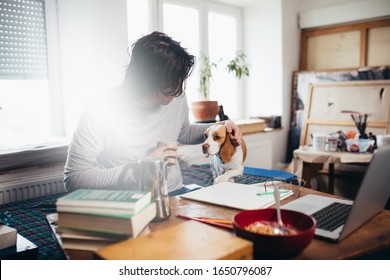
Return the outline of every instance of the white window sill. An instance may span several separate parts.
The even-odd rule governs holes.
[[[62,162],[65,163],[69,144],[69,141],[58,141],[50,143],[44,143],[28,145],[13,147],[8,146],[6,150],[5,148],[0,149],[0,172],[6,172],[10,170],[33,167],[37,166],[54,164]]]

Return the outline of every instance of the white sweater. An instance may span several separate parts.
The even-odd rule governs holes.
[[[79,188],[112,189],[134,189],[138,184],[133,175],[133,170],[125,167],[130,163],[134,163],[139,159],[148,155],[150,151],[156,147],[156,141],[162,141],[169,142],[176,141],[182,144],[197,144],[203,142],[203,134],[209,125],[199,124],[190,124],[188,116],[189,112],[186,97],[175,98],[170,104],[147,110],[116,89],[96,98],[85,110],[76,129],[68,151],[68,155],[65,167],[64,177],[65,185],[69,192]],[[182,179],[179,166],[177,164],[169,168],[168,177],[168,188],[170,192],[182,188]]]

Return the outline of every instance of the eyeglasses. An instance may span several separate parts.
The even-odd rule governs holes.
[[[294,196],[298,198],[300,197],[302,189],[306,185],[306,181],[304,179],[297,177],[292,178],[287,180],[285,178],[281,177],[276,177],[266,181],[264,184],[265,193],[261,194],[263,195],[268,194],[273,194],[273,191],[270,192],[266,190],[268,189],[273,188],[276,186],[278,187],[281,193],[289,191],[292,191]]]

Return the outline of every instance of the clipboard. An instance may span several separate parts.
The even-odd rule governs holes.
[[[250,185],[228,182],[221,183],[200,189],[180,195],[181,198],[186,199],[232,208],[242,210],[248,210],[266,208],[274,204],[275,202],[272,188],[267,186],[267,192],[264,187],[264,183],[254,185]],[[293,192],[288,190],[281,190],[281,200],[293,194]]]

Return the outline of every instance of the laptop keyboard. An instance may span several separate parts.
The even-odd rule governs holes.
[[[325,230],[332,231],[336,229],[347,221],[347,219],[352,207],[352,205],[341,203],[335,202],[321,210],[317,212],[312,215],[317,221],[317,228]]]

